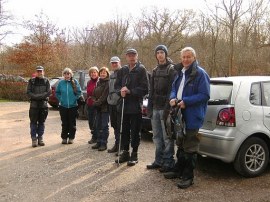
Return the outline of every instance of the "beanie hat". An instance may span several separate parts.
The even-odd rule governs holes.
[[[99,72],[98,68],[95,66],[89,68],[89,73],[91,73],[93,71]]]
[[[167,58],[168,52],[168,50],[166,46],[164,45],[158,45],[155,49],[155,56],[158,50],[160,50],[164,51]]]

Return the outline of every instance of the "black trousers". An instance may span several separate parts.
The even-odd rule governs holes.
[[[30,130],[31,138],[34,139],[35,139],[38,134],[38,137],[42,137],[44,133],[45,127],[45,121],[48,115],[48,108],[30,108],[29,112],[30,124]]]
[[[197,135],[199,130],[195,129],[197,130],[186,130],[186,136],[178,147],[176,155],[177,159],[176,163],[174,167],[174,171],[178,173],[182,178],[183,180],[192,179],[194,178],[194,170],[196,166],[197,160],[197,153],[200,141]]]
[[[59,110],[62,123],[62,127],[61,138],[63,139],[67,139],[67,138],[71,139],[75,139],[76,127],[76,121],[77,111],[77,107],[69,108],[65,108],[61,106],[60,105]]]
[[[122,131],[123,129],[122,136],[122,142],[121,146],[123,146],[123,149],[128,151],[129,149],[129,145],[131,142],[131,147],[133,148],[133,152],[137,152],[140,142],[140,133],[142,122],[142,114],[140,113],[136,114],[124,114],[123,116],[123,120]]]

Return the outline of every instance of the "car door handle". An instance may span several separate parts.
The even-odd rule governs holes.
[[[265,116],[268,118],[270,118],[270,113]]]

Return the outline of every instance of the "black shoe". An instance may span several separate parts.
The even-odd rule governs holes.
[[[62,144],[67,144],[67,139],[62,139]]]
[[[181,176],[176,172],[170,171],[172,172],[168,172],[164,173],[164,177],[167,179],[171,179],[180,178]]]
[[[92,149],[98,149],[100,146],[100,144],[96,143],[96,144],[92,146]]]
[[[127,166],[134,166],[137,162],[138,164],[138,159],[137,152],[133,152],[132,151],[131,156],[128,162],[127,161]]]
[[[151,164],[146,166],[147,169],[156,169],[161,168],[161,166],[155,163],[153,163]]]
[[[118,146],[116,144],[110,149],[108,149],[108,153],[114,153],[118,151]]]
[[[129,161],[130,157],[130,156],[129,152],[124,150],[116,160],[115,159],[115,163],[118,163],[118,159],[119,157],[119,163],[123,163]]]
[[[177,184],[178,188],[185,189],[189,187],[194,184],[192,177],[191,179],[183,180],[182,180],[178,183]]]
[[[161,166],[163,167],[159,168],[159,170],[162,174],[163,173],[174,171],[172,170],[174,169],[166,166]]]
[[[105,145],[101,145],[98,149],[98,151],[103,151],[107,150],[107,146]]]
[[[92,144],[97,143],[97,140],[93,138],[87,142],[89,143],[87,144]]]

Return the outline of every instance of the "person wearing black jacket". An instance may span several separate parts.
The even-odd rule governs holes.
[[[148,101],[148,115],[151,119],[151,123],[153,132],[153,141],[156,147],[155,154],[155,161],[151,164],[147,165],[147,169],[159,169],[160,172],[167,172],[171,171],[174,166],[174,140],[169,133],[167,134],[165,126],[166,115],[168,115],[167,111],[170,111],[169,99],[172,83],[177,73],[172,62],[168,56],[168,48],[164,45],[158,45],[155,49],[155,56],[158,62],[157,66],[153,69],[151,78],[150,83],[150,87]]]
[[[134,166],[138,161],[138,149],[140,142],[140,132],[142,121],[142,116],[141,109],[143,97],[148,93],[148,89],[149,83],[146,69],[143,64],[138,61],[138,54],[135,49],[131,48],[126,51],[126,59],[128,64],[122,67],[118,72],[115,84],[115,89],[118,90],[122,98],[121,99],[122,102],[118,108],[120,112],[124,104],[124,111],[122,119],[122,122],[121,147],[123,147],[123,151],[120,155],[119,159],[116,159],[115,163],[120,163],[127,162],[127,166]],[[129,146],[131,142],[132,151],[130,156],[129,150]]]
[[[30,131],[32,142],[32,147],[43,146],[45,145],[43,138],[45,127],[45,121],[47,117],[48,113],[48,108],[47,101],[48,103],[48,98],[51,92],[50,84],[48,79],[44,77],[44,68],[41,66],[37,66],[36,69],[36,77],[29,80],[27,88],[27,94],[30,99],[30,107],[29,111],[30,125]]]

